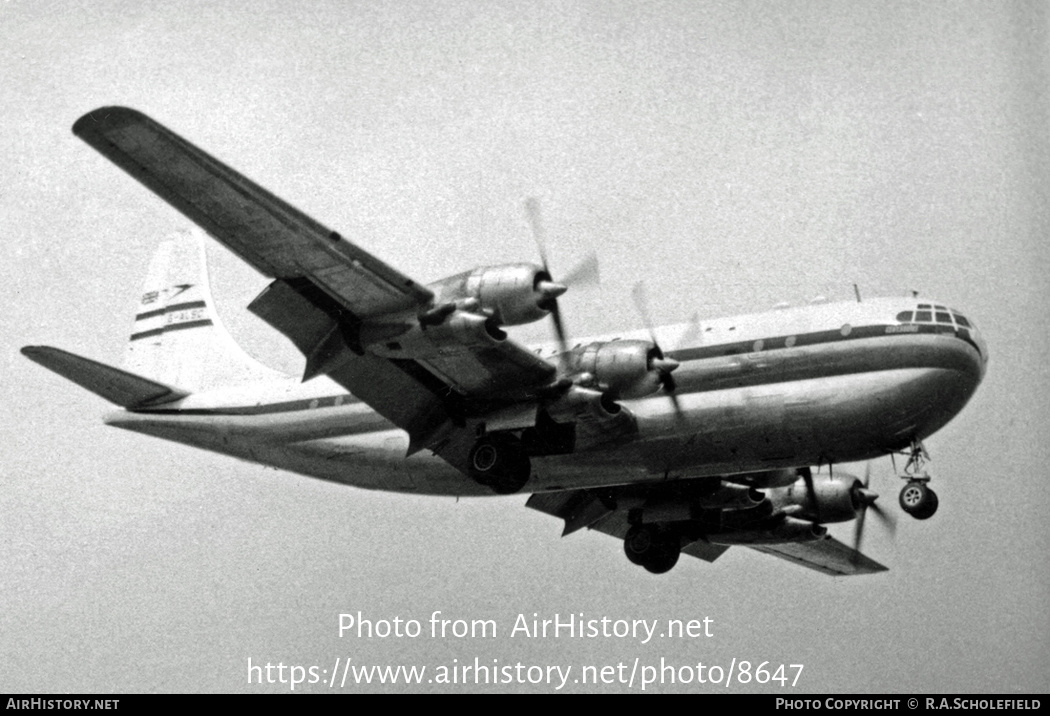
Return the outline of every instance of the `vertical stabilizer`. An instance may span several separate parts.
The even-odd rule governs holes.
[[[199,231],[184,231],[162,244],[154,255],[137,309],[131,334],[122,365],[127,371],[194,391],[280,378],[282,374],[267,367],[252,358],[239,347],[219,320],[209,286],[204,234]]]

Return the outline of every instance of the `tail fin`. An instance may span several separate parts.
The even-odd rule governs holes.
[[[218,387],[279,378],[283,375],[259,363],[239,347],[222,324],[216,312],[209,285],[204,235],[201,231],[181,232],[160,246],[151,263],[122,365],[126,371],[154,379],[168,385],[176,385],[194,392]]]

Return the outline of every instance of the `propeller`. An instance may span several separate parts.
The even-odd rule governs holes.
[[[568,352],[568,340],[557,298],[565,293],[570,286],[598,285],[600,278],[597,255],[592,253],[567,273],[564,281],[556,282],[552,280],[540,281],[536,287],[544,296],[538,305],[550,312],[559,346],[559,354],[563,356]],[[546,237],[538,199],[529,196],[525,202],[525,210],[541,260],[543,269],[548,277],[552,277],[546,250]]]
[[[647,293],[644,282],[638,282],[633,286],[632,295],[636,309],[641,317],[654,347],[654,355],[650,362],[650,366],[658,372],[660,383],[672,401],[677,419],[682,419],[684,414],[675,391],[677,386],[672,373],[679,365],[678,361],[670,358],[666,358],[657,341],[649,310]]]
[[[818,518],[815,521],[819,523],[820,510],[813,481],[812,470],[807,466],[799,470],[806,486],[808,500],[811,502],[813,513]]]
[[[866,513],[870,508],[876,515],[887,526],[891,533],[895,533],[895,520],[874,503],[880,495],[869,490],[871,467],[870,461],[866,467],[864,479],[860,486],[855,486],[852,492],[853,501],[858,513],[855,524],[854,539],[854,549],[859,553],[863,535]]]

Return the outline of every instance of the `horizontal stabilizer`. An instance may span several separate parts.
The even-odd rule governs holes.
[[[45,346],[26,346],[20,350],[26,357],[118,406],[126,408],[146,408],[180,399],[187,396],[187,392],[56,348]]]

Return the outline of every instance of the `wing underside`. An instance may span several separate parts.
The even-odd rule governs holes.
[[[432,292],[356,246],[140,112],[122,107],[104,107],[84,115],[73,126],[74,133],[201,227],[264,275],[285,279],[309,276],[311,281],[336,298],[358,318],[387,314],[427,304],[432,298]]]
[[[564,536],[583,528],[593,529],[621,540],[625,538],[630,527],[626,510],[616,509],[615,495],[590,490],[575,490],[562,492],[538,493],[531,496],[525,505],[565,521]],[[886,571],[887,568],[828,535],[818,540],[755,545],[745,545],[753,549],[832,576],[860,575]],[[689,542],[682,547],[681,552],[712,563],[731,546],[717,543],[717,535],[711,535],[710,540],[702,538]]]
[[[75,122],[73,132],[273,281],[269,288],[252,303],[251,310],[288,337],[307,357],[304,379],[326,373],[410,435],[414,449],[449,443],[449,432],[463,427],[464,404],[473,400],[489,406],[528,399],[534,389],[550,382],[555,367],[504,336],[480,334],[480,340],[465,340],[449,331],[420,330],[422,313],[434,307],[434,292],[381,261],[140,112],[122,107],[101,107]],[[405,330],[416,336],[414,353],[395,355]],[[370,344],[362,342],[362,335],[380,336]],[[485,317],[464,316],[477,322]]]

